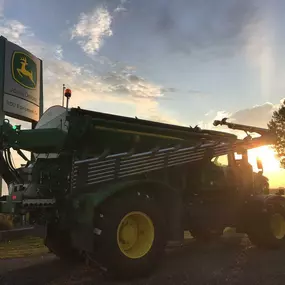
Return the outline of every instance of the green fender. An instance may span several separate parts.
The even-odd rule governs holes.
[[[133,181],[131,182],[124,182],[113,184],[100,188],[96,191],[88,193],[81,194],[77,197],[73,199],[74,218],[78,222],[84,224],[88,224],[92,223],[93,216],[94,212],[94,209],[104,202],[107,198],[112,196],[116,193],[133,186],[136,183]]]
[[[131,181],[124,181],[102,187],[95,191],[91,193],[85,193],[80,195],[73,199],[72,204],[74,221],[78,224],[84,225],[88,227],[92,227],[94,213],[94,209],[100,205],[110,197],[122,191],[126,191],[138,187],[145,189],[152,189],[149,191],[154,191],[160,195],[159,199],[160,205],[164,207],[166,215],[168,215],[169,229],[172,233],[172,239],[177,239],[175,236],[180,232],[182,210],[182,201],[181,197],[176,190],[163,183],[155,181],[149,180],[135,180]]]

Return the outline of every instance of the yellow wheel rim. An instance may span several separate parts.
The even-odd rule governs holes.
[[[141,212],[130,212],[122,219],[117,229],[117,243],[121,252],[129,258],[134,259],[140,258],[147,254],[150,250],[152,246],[154,239],[154,227],[152,222],[150,218],[145,214]]]
[[[273,235],[278,239],[283,239],[285,236],[285,221],[284,217],[280,214],[274,214],[271,218],[271,227]]]

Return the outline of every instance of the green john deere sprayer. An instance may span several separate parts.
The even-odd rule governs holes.
[[[275,248],[284,242],[285,231],[284,212],[285,200],[283,196],[264,194],[268,188],[268,180],[262,174],[262,164],[258,160],[259,172],[255,173],[248,162],[247,151],[252,148],[274,143],[274,136],[266,129],[230,123],[224,119],[213,124],[260,135],[255,137],[248,135],[240,141],[235,135],[224,132],[172,125],[74,108],[66,108],[59,106],[53,106],[44,113],[34,129],[21,130],[20,126],[12,126],[7,119],[1,129],[2,154],[0,163],[1,175],[9,186],[9,194],[1,198],[1,212],[19,215],[28,215],[31,224],[46,225],[45,245],[55,254],[62,259],[79,261],[83,258],[94,261],[104,270],[115,276],[126,277],[136,277],[149,273],[158,265],[167,244],[183,243],[183,233],[188,229],[197,240],[207,241],[222,235],[225,226],[235,227],[237,232],[246,233],[255,245],[267,248]],[[22,151],[32,152],[33,158],[25,165],[15,170],[11,161],[11,148],[24,157]]]

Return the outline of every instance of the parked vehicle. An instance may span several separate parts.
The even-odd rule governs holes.
[[[268,130],[249,126],[228,123],[226,119],[213,122],[216,126],[220,124],[235,129],[258,133],[261,137],[253,138],[249,136],[242,140],[238,139],[235,135],[223,132],[178,126],[73,108],[68,109],[55,105],[45,112],[35,129],[23,130],[18,126],[12,126],[7,119],[1,129],[1,136],[3,155],[0,156],[1,175],[9,186],[9,195],[1,197],[0,212],[28,215],[33,223],[47,225],[46,246],[61,259],[72,260],[79,260],[83,257],[97,262],[101,268],[113,275],[123,277],[135,277],[150,273],[158,264],[169,241],[182,242],[184,230],[189,230],[196,239],[207,240],[221,235],[225,227],[235,227],[238,232],[247,233],[253,243],[260,247],[275,248],[284,242],[285,231],[284,210],[284,196],[264,194],[264,189],[268,189],[268,181],[262,174],[262,163],[258,161],[260,174],[253,172],[252,167],[248,162],[247,151],[252,148],[274,143],[275,138]],[[22,150],[33,152],[33,158],[23,167],[16,169],[11,164],[11,147],[24,157]],[[241,154],[241,160],[236,158],[237,153]]]

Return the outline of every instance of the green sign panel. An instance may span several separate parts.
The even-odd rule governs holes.
[[[3,68],[4,88],[1,96],[3,101],[3,110],[5,114],[18,119],[33,122],[38,122],[42,108],[42,61],[26,50],[2,37],[0,38],[5,43],[0,46],[4,47],[4,70]]]

